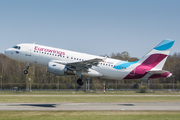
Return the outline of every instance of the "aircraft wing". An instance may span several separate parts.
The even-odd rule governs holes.
[[[84,61],[80,61],[78,62],[67,63],[67,65],[73,66],[77,68],[86,68],[86,69],[90,68],[94,65],[95,67],[99,62],[103,61],[103,59],[97,58],[88,60]]]
[[[79,69],[87,70],[87,69],[92,67],[93,66],[99,65],[97,64],[102,61],[104,60],[100,58],[96,58],[92,59],[83,61],[73,62],[68,62],[58,61],[54,61],[55,63],[64,64],[68,66],[66,67],[71,67],[72,68],[80,70]]]

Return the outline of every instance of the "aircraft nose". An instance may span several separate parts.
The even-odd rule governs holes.
[[[7,54],[7,50],[5,50],[4,52],[5,56]]]
[[[5,49],[4,54],[7,55],[7,50],[6,51]]]
[[[10,55],[12,51],[9,50],[11,49],[8,49],[4,51],[4,53],[7,57],[8,56]]]

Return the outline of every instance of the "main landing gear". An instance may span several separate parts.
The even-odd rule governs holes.
[[[79,86],[77,88],[76,92],[79,90],[84,83],[84,82],[80,77],[77,81],[77,83]]]
[[[76,73],[79,77],[78,81],[77,79],[77,83],[80,87],[81,86],[85,83],[84,82],[82,79],[81,70],[77,70]]]
[[[81,71],[76,73],[79,75],[79,79],[77,81],[78,86],[79,85],[77,88],[76,92],[79,90],[84,83],[83,79],[82,81]]]
[[[24,74],[28,74],[28,70],[30,65],[31,64],[27,63],[27,67],[25,71],[24,69]]]
[[[77,81],[77,84],[81,86],[85,83],[84,82],[80,77]]]

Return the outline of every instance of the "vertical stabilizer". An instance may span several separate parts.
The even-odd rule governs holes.
[[[167,77],[172,75],[171,73],[167,71],[163,71],[162,69],[165,63],[170,52],[171,48],[173,45],[175,41],[174,40],[170,40],[166,39],[167,40],[164,40],[159,44],[152,50],[138,61],[136,64],[136,67],[123,79],[135,79],[150,78],[154,78]]]
[[[139,60],[139,64],[142,64],[143,65],[151,68],[162,69],[165,63],[170,52],[171,48],[173,45],[175,41],[173,40],[171,40],[165,39],[152,50],[147,54]]]

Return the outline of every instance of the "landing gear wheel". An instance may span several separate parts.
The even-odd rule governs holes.
[[[28,70],[30,65],[31,64],[27,63],[27,67],[25,71],[24,69],[24,74],[28,74]]]
[[[77,84],[81,86],[82,84],[83,86],[84,82],[83,80],[79,78],[77,81]]]
[[[28,74],[28,70],[24,70],[24,74]]]

